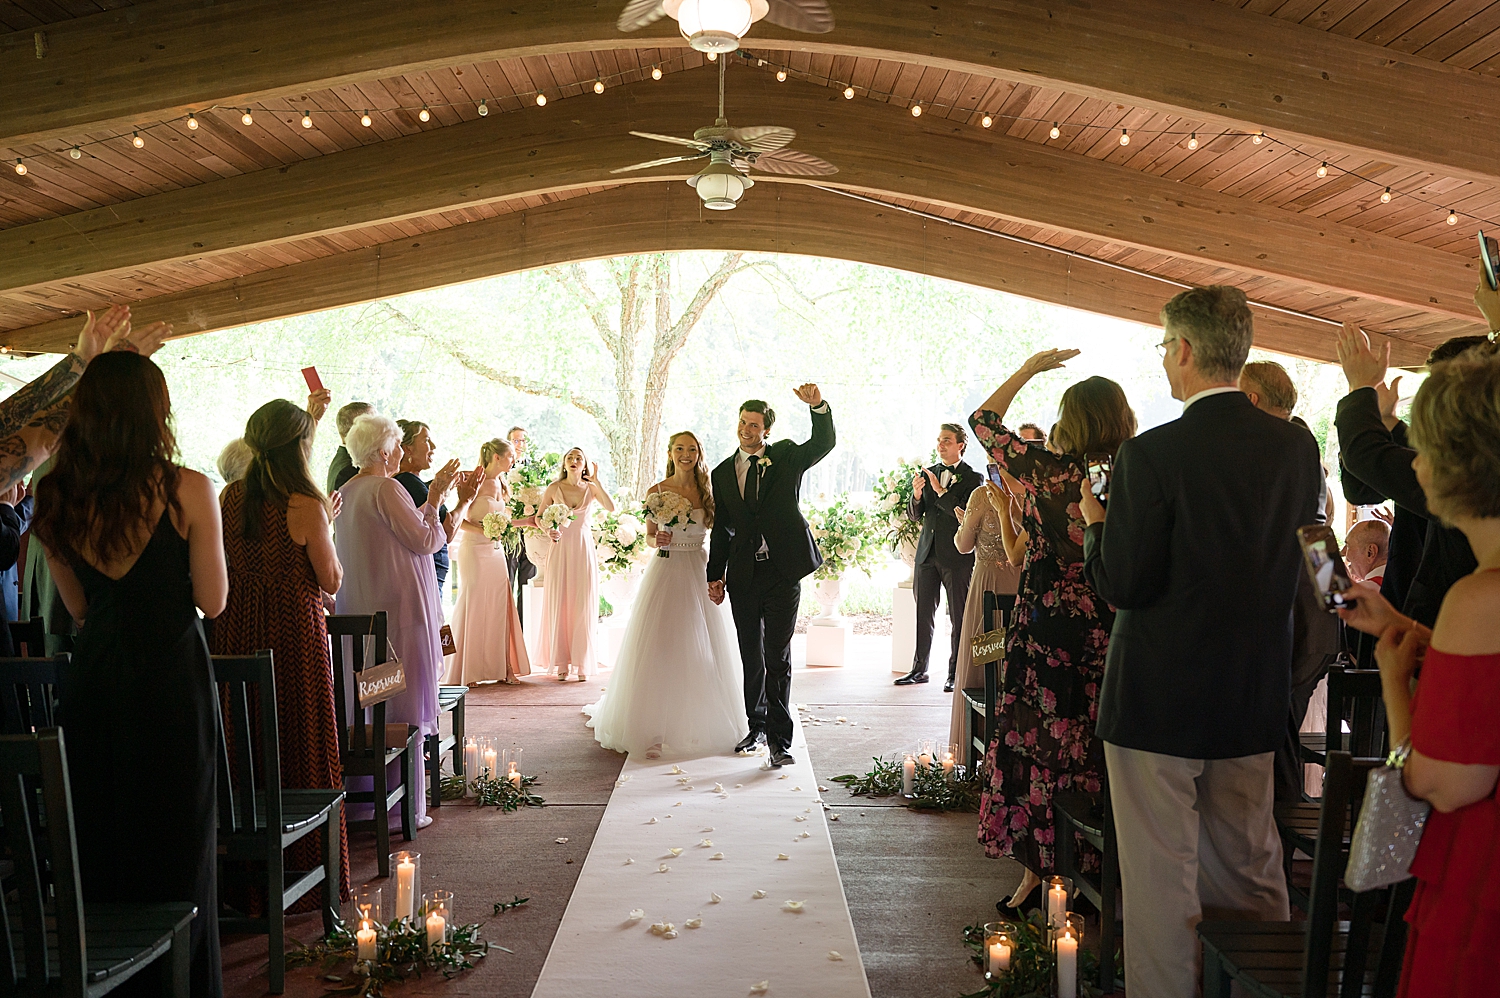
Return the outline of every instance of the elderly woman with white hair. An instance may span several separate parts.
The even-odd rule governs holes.
[[[391,477],[399,471],[402,457],[401,430],[389,417],[372,414],[356,418],[344,442],[359,473],[339,489],[343,503],[334,542],[344,573],[343,584],[336,597],[337,614],[368,614],[383,610],[388,614],[388,641],[406,669],[406,689],[387,703],[387,721],[417,726],[424,735],[437,733],[438,711],[437,690],[442,662],[440,631],[443,622],[432,555],[447,542],[446,533],[438,515],[439,505],[458,473],[458,460],[451,461],[435,474],[425,503],[418,508],[405,488]],[[418,760],[414,793],[418,827],[425,827],[431,820],[426,814],[425,767]]]

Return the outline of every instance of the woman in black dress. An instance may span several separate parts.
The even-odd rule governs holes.
[[[992,461],[1018,481],[1023,524],[1028,535],[1024,573],[1009,627],[994,737],[987,752],[988,785],[981,798],[979,836],[988,856],[1009,855],[1026,868],[1010,904],[1017,907],[1055,866],[1053,795],[1061,791],[1099,792],[1104,769],[1102,745],[1094,735],[1098,697],[1115,610],[1096,595],[1083,576],[1083,522],[1078,505],[1091,456],[1112,456],[1122,442],[1135,434],[1136,420],[1120,386],[1097,376],[1072,385],[1062,396],[1059,417],[1048,446],[1019,438],[1002,421],[1017,392],[1036,374],[1062,367],[1078,350],[1045,350],[1029,359],[969,419],[977,437]]]
[[[95,358],[79,381],[53,469],[39,484],[35,532],[44,545],[61,596],[80,628],[60,696],[59,720],[66,736],[84,896],[86,901],[193,901],[199,909],[192,925],[191,991],[195,998],[217,998],[222,992],[215,882],[216,704],[212,666],[197,610],[214,617],[224,609],[228,586],[218,502],[209,478],[177,465],[166,382],[155,364],[134,352],[119,351]]]

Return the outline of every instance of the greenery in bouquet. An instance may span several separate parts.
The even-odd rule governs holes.
[[[666,489],[647,494],[645,498],[640,516],[656,525],[659,530],[672,530],[680,524],[685,525],[691,522],[693,508],[691,502],[680,494]],[[670,558],[670,551],[666,548],[658,548],[657,557]]]
[[[922,525],[905,515],[913,495],[912,480],[918,472],[938,461],[934,450],[923,464],[914,459],[902,459],[896,468],[883,473],[877,477],[873,486],[874,498],[871,517],[879,540],[890,546],[893,551],[898,551],[903,541],[916,545]]]
[[[520,525],[519,521],[535,517],[540,511],[542,497],[545,491],[546,485],[532,485],[524,484],[513,486],[508,504],[509,508],[509,521],[503,536],[505,547],[513,553],[521,549],[525,531],[538,528]]]
[[[562,530],[570,524],[577,515],[574,509],[565,503],[555,502],[544,507],[537,515],[537,523],[539,528],[545,531],[556,530]]]
[[[609,513],[599,506],[595,506],[590,525],[600,572],[606,578],[626,572],[643,556],[647,548],[645,525],[635,513],[627,510],[625,501],[617,501],[617,510]]]
[[[869,572],[879,567],[881,560],[879,554],[880,535],[878,523],[867,507],[844,496],[825,507],[805,507],[804,514],[824,560],[814,574],[816,580],[837,579],[851,570]]]
[[[485,537],[490,540],[498,546],[506,537],[510,527],[510,516],[507,508],[486,513],[482,519],[481,526]]]

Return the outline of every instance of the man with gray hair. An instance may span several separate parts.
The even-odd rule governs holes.
[[[356,418],[376,411],[370,403],[357,401],[349,403],[340,408],[336,416],[336,424],[340,439],[340,445],[337,449],[328,469],[326,491],[331,494],[353,477],[358,471],[344,443]]]
[[[1307,430],[1257,409],[1237,385],[1254,336],[1247,297],[1235,287],[1217,286],[1183,291],[1163,307],[1163,368],[1174,397],[1184,402],[1183,416],[1124,442],[1115,458],[1107,514],[1090,489],[1082,490],[1084,574],[1099,596],[1117,608],[1099,703],[1097,732],[1104,744],[1118,846],[1128,936],[1127,993],[1155,998],[1192,998],[1197,993],[1199,956],[1196,925],[1206,917],[1290,918],[1281,847],[1272,813],[1274,753],[1285,735],[1290,706],[1294,600],[1302,567],[1296,528],[1316,521],[1321,474],[1317,442]]]

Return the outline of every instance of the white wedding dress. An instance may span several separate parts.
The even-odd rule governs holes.
[[[744,705],[742,666],[736,641],[719,606],[712,603],[707,594],[704,510],[694,509],[691,523],[675,528],[667,559],[651,553],[606,691],[600,701],[583,708],[598,742],[607,749],[643,756],[654,750],[669,758],[689,758],[729,752],[749,732]]]

